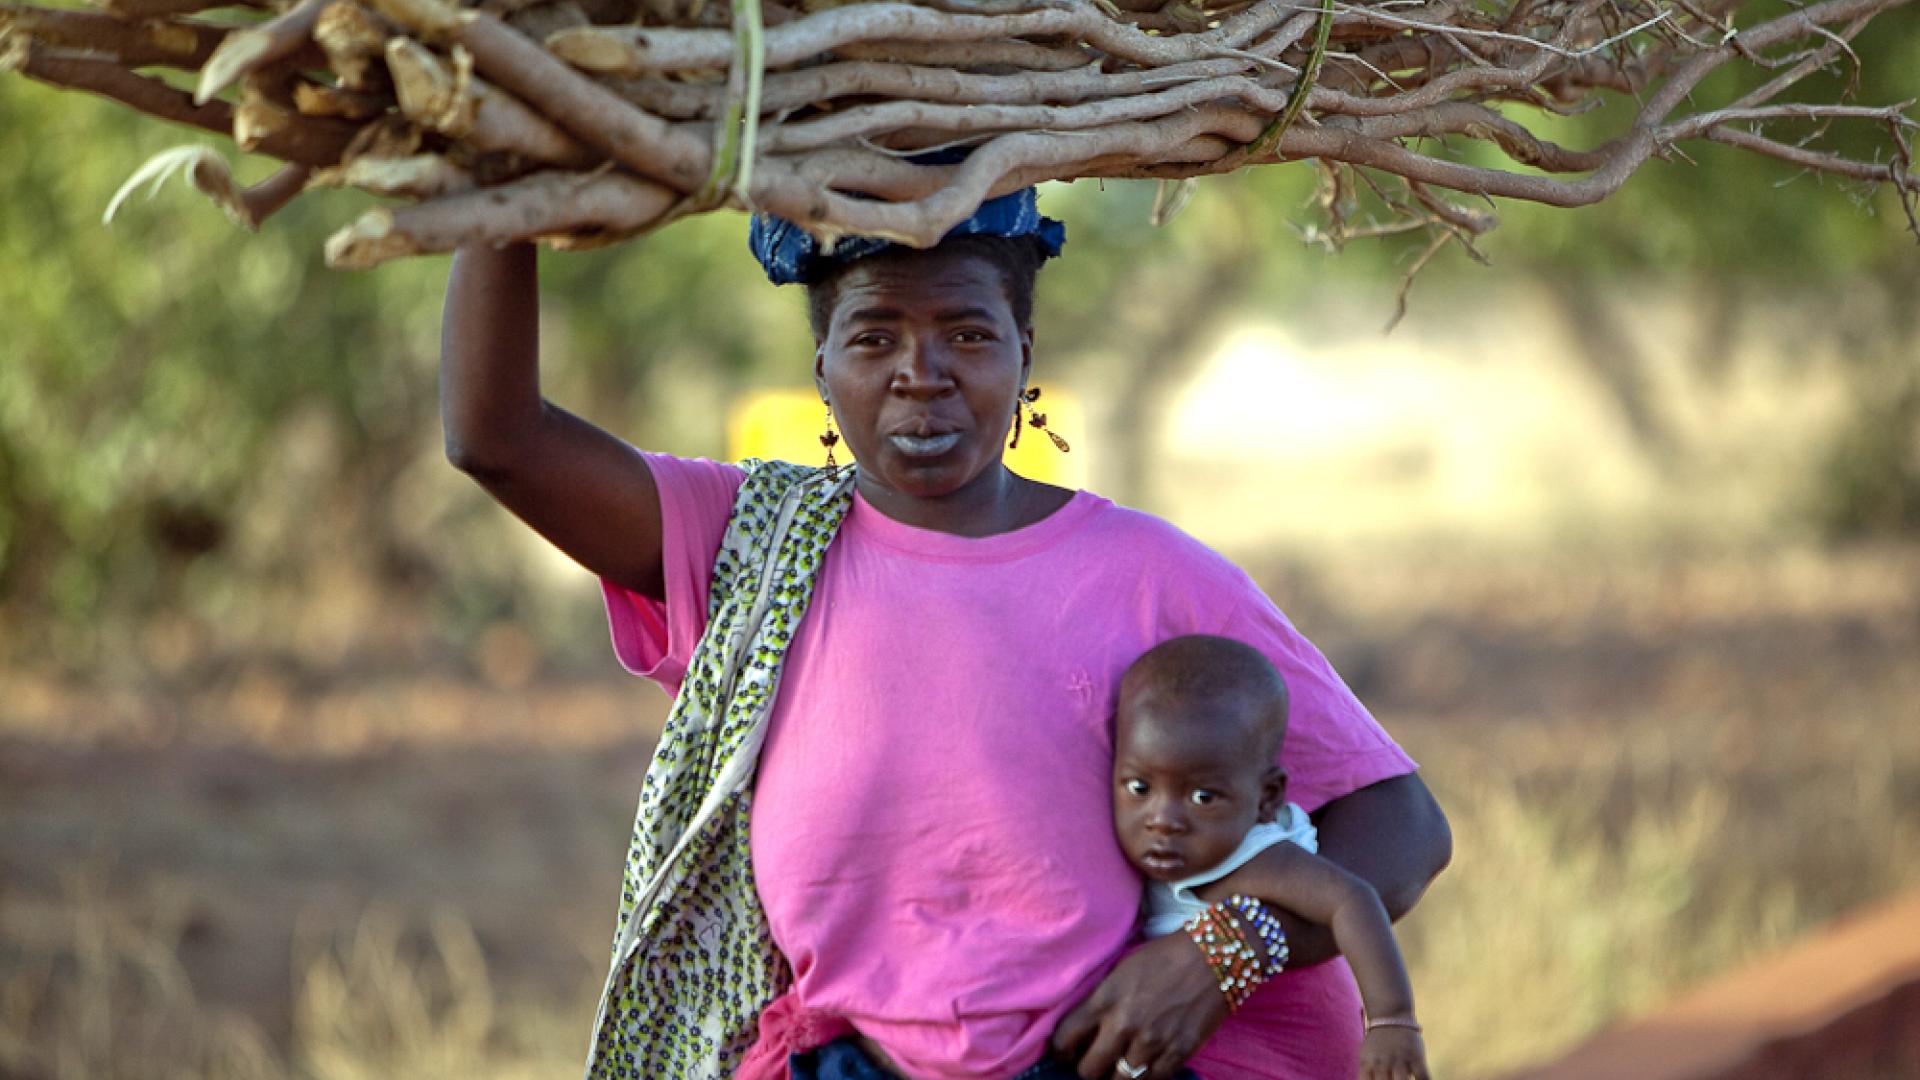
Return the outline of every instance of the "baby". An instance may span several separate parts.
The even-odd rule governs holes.
[[[1270,925],[1265,933],[1246,916],[1210,906],[1238,895],[1265,902],[1307,921],[1329,926],[1354,973],[1368,1016],[1359,1074],[1365,1080],[1426,1080],[1428,1075],[1408,978],[1383,907],[1372,887],[1316,854],[1315,829],[1303,809],[1285,801],[1286,775],[1276,762],[1285,731],[1289,694],[1273,664],[1251,646],[1225,638],[1192,635],[1167,641],[1138,658],[1123,677],[1118,704],[1114,777],[1116,833],[1128,859],[1148,879],[1146,932],[1150,937],[1178,932],[1197,919],[1202,931],[1218,917],[1230,918],[1261,960],[1279,932]],[[1231,934],[1217,934],[1210,940],[1232,942]]]

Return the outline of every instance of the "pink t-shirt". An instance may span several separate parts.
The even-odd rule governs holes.
[[[1113,837],[1110,799],[1111,719],[1120,673],[1153,644],[1186,633],[1215,633],[1250,642],[1274,660],[1292,689],[1291,723],[1282,755],[1292,800],[1307,808],[1414,768],[1314,649],[1240,569],[1167,523],[1082,491],[1045,520],[1008,534],[966,539],[892,521],[858,497],[827,555],[814,598],[793,640],[756,779],[750,835],[754,873],[775,942],[791,963],[803,1006],[844,1015],[915,1080],[1010,1077],[1040,1058],[1055,1023],[1095,986],[1134,937],[1142,886]],[[660,605],[609,583],[605,591],[615,648],[624,666],[676,692],[705,624],[709,575],[742,475],[736,466],[647,455],[662,499],[667,603]],[[1207,1079],[1319,1080],[1353,1073],[1360,1036],[1360,1001],[1342,961],[1280,976],[1233,1016],[1190,1064]]]

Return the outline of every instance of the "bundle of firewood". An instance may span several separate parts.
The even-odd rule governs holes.
[[[250,226],[308,188],[350,186],[397,199],[336,233],[327,250],[332,264],[357,267],[470,242],[538,238],[564,247],[632,236],[685,214],[725,207],[767,209],[826,237],[862,233],[928,246],[990,196],[1045,179],[1159,177],[1172,203],[1188,178],[1266,163],[1316,158],[1334,194],[1324,201],[1341,231],[1339,190],[1368,190],[1401,217],[1367,229],[1428,227],[1461,239],[1491,227],[1492,216],[1447,192],[1579,206],[1605,197],[1648,159],[1695,139],[1727,143],[1827,174],[1895,186],[1910,209],[1920,180],[1910,169],[1911,105],[1795,100],[1792,91],[1808,74],[1858,63],[1849,43],[1879,14],[1910,0],[1825,0],[1750,19],[1751,0],[1157,0],[482,0],[468,8],[441,0],[245,0],[108,0],[96,11],[0,4],[0,65],[51,85],[99,93],[147,114],[231,136],[240,147],[287,163],[267,181],[241,188],[213,149],[195,146],[155,161],[146,173],[180,170]],[[1632,100],[1630,120],[1598,146],[1562,147],[1536,134],[1540,118],[1588,109],[1607,94]],[[1751,70],[1750,89],[1718,108],[1700,110],[1690,95],[1706,76],[1730,64]],[[1816,141],[1834,123],[1871,124],[1881,136],[1879,154],[1847,157]]]

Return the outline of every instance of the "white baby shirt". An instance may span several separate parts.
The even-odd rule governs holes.
[[[1176,932],[1189,920],[1209,906],[1195,895],[1195,890],[1224,877],[1243,866],[1261,852],[1281,842],[1291,842],[1310,852],[1317,852],[1317,833],[1307,813],[1290,801],[1282,807],[1275,822],[1259,822],[1253,826],[1230,856],[1212,868],[1174,882],[1149,882],[1146,890],[1147,920],[1144,933],[1151,938]]]

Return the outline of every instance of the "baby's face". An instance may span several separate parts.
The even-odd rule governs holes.
[[[1226,860],[1256,821],[1276,810],[1282,794],[1281,775],[1271,762],[1261,760],[1248,724],[1162,714],[1150,703],[1122,706],[1118,721],[1114,779],[1115,829],[1127,858],[1146,878],[1172,882],[1206,870]]]

